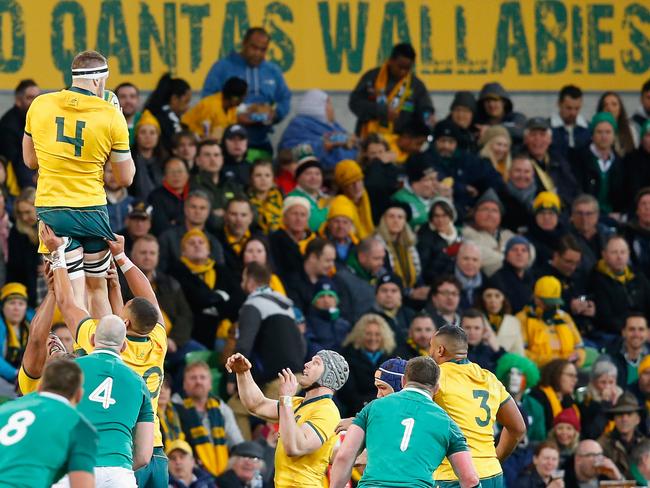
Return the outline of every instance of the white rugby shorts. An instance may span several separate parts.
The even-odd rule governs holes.
[[[95,488],[137,488],[137,484],[133,471],[122,467],[94,467],[95,481]],[[53,488],[70,488],[68,476],[66,475],[57,483],[51,486]]]

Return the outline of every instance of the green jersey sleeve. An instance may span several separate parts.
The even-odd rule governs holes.
[[[70,448],[67,468],[68,472],[79,471],[83,471],[93,473],[96,463],[96,459],[98,440],[98,435],[96,430],[81,416],[76,425],[71,431]]]
[[[367,431],[367,424],[369,412],[369,409],[372,403],[367,404],[356,416],[353,421],[353,424],[359,427],[365,431]]]
[[[143,422],[154,422],[154,414],[151,401],[151,395],[146,386],[143,380],[139,378],[140,380],[142,392],[141,391],[142,401],[140,409],[137,420],[138,423]]]
[[[449,432],[449,440],[446,455],[448,457],[458,452],[468,451],[469,450],[464,436],[457,424],[450,417]]]

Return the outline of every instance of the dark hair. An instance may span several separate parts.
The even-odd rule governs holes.
[[[638,206],[640,200],[645,196],[649,194],[650,194],[650,186],[647,186],[640,189],[635,196],[635,206]]]
[[[67,328],[67,324],[66,326],[65,322],[55,322],[51,327],[51,332],[54,333],[58,330],[63,328]]]
[[[384,246],[377,238],[373,236],[369,236],[359,242],[357,246],[357,256],[360,254],[366,254],[370,252],[375,246]]]
[[[416,53],[414,47],[409,43],[399,43],[393,47],[390,55],[390,59],[396,59],[402,57],[415,61],[416,57]]]
[[[92,50],[87,50],[79,53],[74,57],[71,66],[72,69],[87,68],[93,68],[102,66],[107,64],[107,59],[100,53],[96,51]]]
[[[135,89],[138,96],[140,92],[138,87],[134,84],[130,82],[124,82],[115,87],[114,92],[116,96],[119,96],[119,91],[124,88],[133,88]]]
[[[437,386],[440,376],[440,368],[432,358],[428,356],[419,356],[409,360],[406,365],[404,375],[406,382],[415,382],[433,389]]]
[[[245,265],[244,272],[247,278],[252,279],[257,283],[263,285],[268,285],[270,281],[272,273],[268,266],[256,262],[252,262]]]
[[[617,240],[621,240],[627,244],[627,243],[626,239],[620,234],[614,233],[605,238],[603,243],[602,246],[602,250],[605,250],[612,241]]]
[[[475,308],[468,308],[463,311],[461,317],[461,321],[466,318],[472,319],[476,318],[480,318],[483,319],[483,313],[479,310]]]
[[[58,394],[70,400],[73,398],[82,385],[83,374],[81,369],[75,361],[68,359],[56,358],[47,362],[42,373],[40,388],[43,391]]]
[[[334,245],[329,241],[325,239],[319,238],[315,238],[307,245],[304,256],[305,260],[314,253],[319,259],[323,253],[325,248],[329,246],[330,247],[334,248]]]
[[[415,314],[411,320],[409,325],[409,329],[412,326],[415,321],[415,320],[419,320],[424,319],[429,320],[433,323],[434,329],[434,330],[437,328],[435,322],[430,314],[423,309]]]
[[[433,219],[435,208],[440,207],[443,211],[453,222],[454,218],[454,211],[449,204],[449,203],[442,200],[438,200],[433,204],[429,210],[428,217],[429,223]]]
[[[172,149],[176,149],[180,144],[183,139],[189,139],[197,146],[197,140],[196,136],[193,132],[185,130],[175,133],[172,137]]]
[[[222,95],[224,99],[239,98],[244,98],[247,93],[248,85],[246,81],[240,78],[236,77],[231,77],[227,79],[222,88]]]
[[[249,41],[252,36],[256,34],[262,34],[268,38],[270,38],[270,37],[267,31],[262,27],[251,27],[246,31],[242,40],[243,43]]]
[[[560,449],[559,448],[555,442],[546,440],[547,441],[540,442],[535,448],[533,454],[535,456],[539,456],[542,450],[545,449],[551,449],[555,450],[559,453]]]
[[[523,152],[517,152],[512,156],[511,161],[513,162],[516,160],[526,160],[531,161],[531,165],[532,163],[532,158],[530,154]]]
[[[491,289],[495,289],[499,291],[503,296],[503,301],[501,309],[499,312],[501,314],[512,314],[512,306],[507,296],[504,292],[502,288],[492,281],[487,281],[489,282],[482,287],[480,294],[476,294],[475,305],[477,309],[481,310],[487,317],[488,313],[487,308],[484,301],[483,296],[486,290]]]
[[[395,133],[402,136],[415,137],[425,137],[429,136],[431,132],[428,126],[422,121],[413,121],[404,125],[400,128],[394,131]]]
[[[465,347],[468,345],[468,341],[466,333],[461,327],[454,325],[447,324],[438,329],[435,335],[442,337],[447,337],[459,347]]]
[[[554,251],[559,255],[563,254],[569,250],[581,253],[582,255],[582,249],[576,238],[571,234],[565,234],[557,240]]]
[[[279,166],[283,166],[291,164],[295,161],[292,150],[289,148],[279,149],[277,156],[277,163]]]
[[[604,112],[604,102],[606,97],[611,96],[616,97],[620,106],[620,112],[616,121],[618,128],[616,132],[621,146],[626,153],[631,152],[634,148],[634,139],[625,107],[623,101],[618,93],[611,91],[604,92],[599,99],[596,112]]]
[[[550,386],[556,391],[560,391],[560,378],[566,366],[574,364],[566,359],[557,358],[551,361],[541,368],[539,386]]]
[[[433,281],[430,292],[430,296],[437,294],[439,287],[445,283],[449,283],[456,287],[459,292],[463,291],[462,290],[462,285],[456,277],[452,275],[440,275]]]
[[[172,78],[170,73],[165,73],[159,80],[157,85],[145,104],[145,108],[155,113],[159,111],[164,105],[168,104],[172,96],[176,96],[179,97],[185,95],[191,88],[188,82],[181,78]]]
[[[217,146],[221,147],[219,143],[216,139],[204,139],[197,144],[197,156],[200,154],[202,149],[207,146]]]
[[[250,211],[254,214],[254,210],[252,205],[248,198],[244,196],[236,195],[227,202],[224,208],[224,211],[228,211],[230,207],[233,203],[244,203],[248,205]]]
[[[266,254],[266,264],[270,269],[272,273],[274,268],[274,267],[269,245],[264,237],[258,236],[253,235],[250,239],[249,238],[243,246],[242,245],[242,250],[240,254],[242,258],[248,246],[252,242],[258,242],[262,244],[265,250]]]
[[[574,99],[578,99],[583,97],[583,93],[581,89],[577,86],[573,85],[566,85],[561,88],[559,94],[558,101],[561,102],[567,97]]]
[[[641,90],[641,94],[645,93],[649,91],[650,91],[650,79],[649,79],[642,85]]]
[[[159,309],[146,299],[142,297],[134,297],[129,303],[129,308],[132,319],[134,332],[135,331],[141,334],[149,334],[154,328],[159,319]]]
[[[168,165],[174,161],[178,161],[182,162],[186,170],[189,172],[189,169],[187,165],[187,162],[185,161],[181,158],[177,156],[170,156],[163,162],[162,167],[163,174],[165,173],[168,166]]]
[[[647,318],[643,312],[636,310],[631,310],[626,314],[625,319],[624,327],[627,325],[627,321],[632,318],[643,318],[646,323],[646,325],[648,324],[647,319]]]
[[[36,87],[38,86],[34,80],[32,79],[22,79],[18,84],[15,89],[15,96],[22,96],[28,88],[32,87]]]
[[[273,164],[271,160],[267,159],[257,159],[250,165],[250,169],[249,173],[252,177],[252,175],[254,171],[257,167],[265,166],[271,167],[272,175],[273,173]]]

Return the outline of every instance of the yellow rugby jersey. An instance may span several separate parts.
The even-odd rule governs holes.
[[[129,135],[126,121],[121,112],[104,100],[85,90],[74,87],[62,91],[40,95],[35,99],[28,111],[26,118],[25,133],[32,137],[39,164],[35,206],[64,206],[77,208],[107,204],[103,181],[103,168],[112,151],[124,153],[129,152]]]
[[[494,374],[467,360],[451,361],[441,364],[440,388],[434,399],[458,425],[465,436],[476,468],[480,478],[487,478],[502,473],[502,468],[496,456],[494,441],[494,428],[497,412],[501,405],[509,399],[510,395]],[[457,480],[457,478],[447,458],[446,457],[434,474],[434,480],[439,481]]]
[[[23,396],[36,391],[40,383],[40,378],[33,378],[28,375],[21,364],[18,375],[18,383],[20,391]]]
[[[165,327],[161,324],[157,324],[148,337],[131,337],[127,335],[127,348],[121,355],[124,363],[143,378],[151,395],[152,408],[155,413],[154,447],[162,447],[163,443],[158,414],[158,399],[163,380],[164,360],[167,350],[167,338]],[[93,349],[89,338],[94,334],[99,320],[88,318],[80,323],[77,332],[75,351],[80,349],[89,354]]]
[[[280,437],[275,454],[275,474],[274,481],[277,488],[301,487],[310,488],[323,488],[323,482],[333,449],[338,437],[335,433],[335,429],[340,420],[340,414],[330,395],[323,395],[306,401],[300,397],[293,397],[293,408],[297,424],[300,426],[306,423],[311,426],[323,442],[320,448],[310,454],[297,457],[291,457],[287,456]]]

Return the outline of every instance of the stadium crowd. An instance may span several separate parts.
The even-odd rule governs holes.
[[[456,92],[447,117],[439,120],[427,87],[414,75],[415,52],[409,44],[397,44],[386,63],[365,73],[349,95],[349,110],[358,118],[355,133],[348,133],[338,121],[328,94],[316,88],[294,98],[277,65],[265,59],[270,37],[259,27],[248,30],[241,51],[217,61],[206,76],[199,103],[191,104],[193,88],[183,79],[165,75],[144,102],[137,86],[125,82],[114,89],[128,124],[136,175],[130,188],[120,186],[107,163],[104,181],[112,230],[125,237],[125,253],[150,281],[163,314],[168,349],[158,407],[172,487],[273,487],[278,424],[252,416],[238,390],[239,377],[225,370],[226,358],[237,352],[250,359],[253,379],[267,398],[277,398],[284,385],[277,375],[285,368],[304,375],[303,365],[324,349],[339,352],[349,364],[349,378],[333,396],[342,417],[353,417],[388,384],[376,373],[387,360],[428,356],[435,331],[448,325],[461,327],[467,335],[469,360],[494,373],[520,407],[528,432],[502,467],[507,487],[596,487],[598,479],[629,479],[646,486],[650,468],[650,80],[641,87],[639,106],[630,117],[617,93],[603,92],[595,114],[583,114],[581,88],[569,84],[558,91],[557,106],[542,114],[523,113],[499,82],[487,83],[478,93]],[[37,82],[25,79],[16,87],[15,105],[0,120],[0,302],[0,397],[16,398],[16,381],[35,311],[49,292],[39,248],[35,199],[36,173],[23,163],[22,142],[27,109],[40,92]],[[75,340],[57,312],[51,329],[71,352]],[[275,147],[270,143],[273,127],[289,115],[291,105],[296,110]],[[124,301],[132,297],[121,274]],[[202,424],[210,434],[201,438],[195,431]]]

